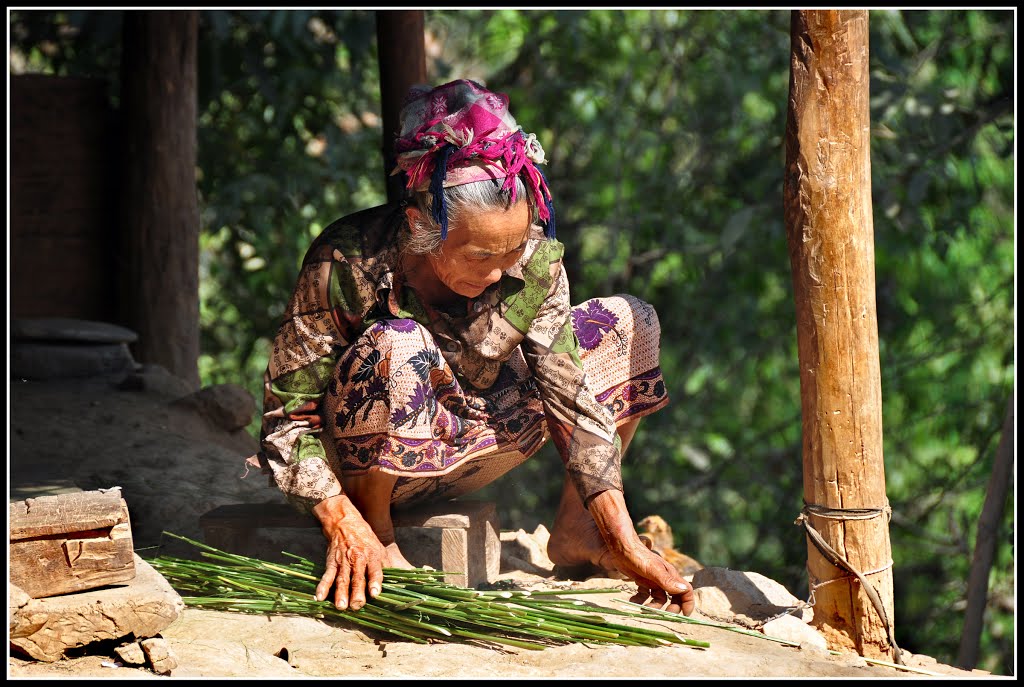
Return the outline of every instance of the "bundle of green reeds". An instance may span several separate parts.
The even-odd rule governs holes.
[[[516,590],[480,591],[444,583],[443,572],[421,569],[408,570],[385,568],[382,592],[357,611],[339,610],[329,601],[316,601],[313,595],[320,576],[311,560],[285,553],[292,563],[276,563],[230,553],[167,531],[167,535],[187,542],[201,549],[202,559],[194,560],[162,555],[148,561],[181,595],[186,605],[208,609],[263,614],[293,614],[316,618],[340,620],[414,642],[462,641],[490,646],[503,645],[538,650],[548,646],[575,643],[656,646],[679,644],[707,649],[710,643],[683,638],[675,632],[623,625],[609,621],[603,614],[641,617],[641,613],[611,609],[577,599],[563,598],[560,592]],[[608,593],[618,590],[598,589],[571,592]]]

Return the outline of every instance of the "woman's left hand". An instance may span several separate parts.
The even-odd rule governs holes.
[[[617,570],[636,582],[639,591],[629,601],[670,612],[690,615],[694,609],[695,599],[692,587],[671,564],[650,549],[640,538],[633,526],[625,505],[623,494],[617,490],[607,490],[591,498],[588,508],[598,527],[607,549],[598,565],[609,570]]]

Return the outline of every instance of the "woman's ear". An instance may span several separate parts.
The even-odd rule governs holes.
[[[406,215],[408,225],[412,234],[417,234],[422,225],[423,216],[420,210],[416,207],[410,205],[406,207],[404,211]]]

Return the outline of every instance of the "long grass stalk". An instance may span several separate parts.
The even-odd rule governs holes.
[[[192,544],[202,552],[198,561],[159,555],[149,561],[181,595],[186,605],[215,610],[263,614],[294,614],[320,619],[345,621],[364,628],[414,642],[464,641],[493,647],[503,645],[532,650],[568,643],[618,644],[628,646],[661,646],[672,643],[706,647],[709,643],[687,640],[678,634],[611,623],[601,613],[641,617],[641,613],[630,613],[560,596],[563,592],[517,590],[479,591],[447,584],[442,571],[385,568],[382,592],[357,611],[337,609],[330,601],[315,601],[314,594],[321,572],[311,560],[285,552],[290,562],[274,563],[224,551],[168,531],[164,534]],[[616,593],[615,589],[570,591],[570,593]]]
[[[655,615],[661,618],[678,622],[713,627],[751,636],[791,646],[799,647],[799,643],[781,638],[771,636],[755,631],[726,624],[705,621],[644,606],[627,601],[614,600],[619,603],[640,609],[645,613]]]

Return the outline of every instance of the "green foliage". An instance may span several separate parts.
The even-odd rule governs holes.
[[[800,390],[790,267],[781,209],[789,70],[789,12],[776,10],[447,10],[425,12],[431,81],[474,77],[510,95],[515,117],[543,143],[575,300],[630,291],[657,307],[663,332],[662,364],[673,403],[645,420],[623,463],[629,504],[635,518],[657,511],[675,528],[678,547],[707,564],[763,572],[805,596],[807,544],[793,521],[802,506]],[[975,530],[1014,378],[1014,14],[1004,10],[872,11],[870,17],[873,218],[887,492],[891,504],[897,641],[904,649],[955,662]],[[199,180],[202,208],[201,309],[203,382],[240,382],[259,398],[268,348],[310,238],[337,216],[384,201],[374,16],[370,11],[217,10],[200,12]],[[58,74],[107,76],[116,102],[120,11],[11,11],[12,68]],[[979,668],[1012,675],[1014,650],[1014,504],[1011,495],[999,533]],[[547,448],[484,494],[501,502],[503,526],[532,528],[553,516],[563,473],[556,452]]]

